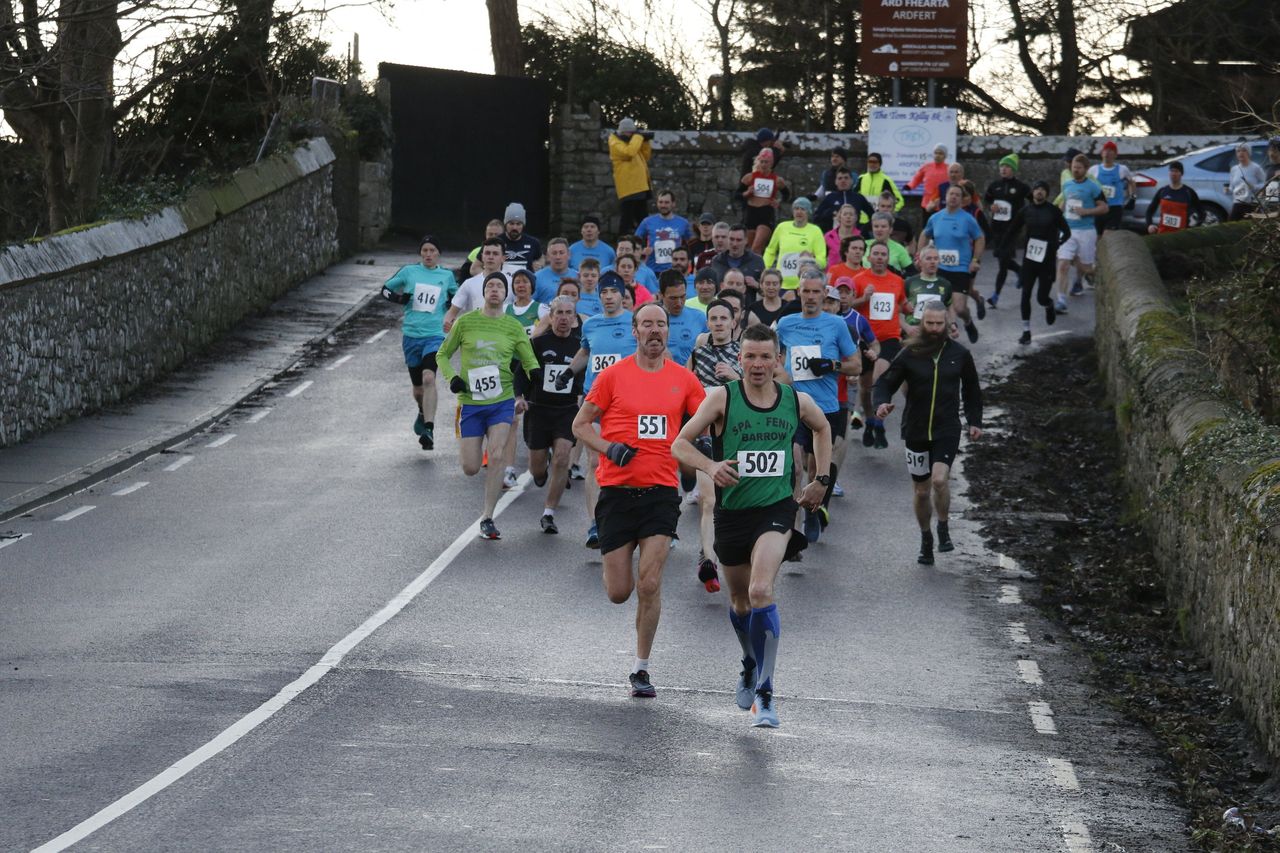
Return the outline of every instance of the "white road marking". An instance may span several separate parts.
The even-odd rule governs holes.
[[[1000,595],[997,600],[1000,604],[1010,605],[1023,604],[1019,587],[1012,585],[1002,585]]]
[[[1011,641],[1016,644],[1030,644],[1030,638],[1026,630],[1025,623],[1021,622],[1012,622],[1007,625],[1006,630],[1009,635]]]
[[[1072,334],[1072,330],[1061,330],[1054,332],[1036,335],[1036,340],[1042,340],[1046,338],[1050,338],[1065,335]]]
[[[206,445],[209,448],[216,448],[224,446],[236,437],[236,434],[232,433],[228,433],[218,438]]]
[[[172,472],[176,471],[180,468],[193,460],[195,456],[184,455],[163,469],[165,472]]]
[[[1093,853],[1094,849],[1093,843],[1088,829],[1082,821],[1067,821],[1062,824],[1063,837],[1069,853]]]
[[[1028,703],[1028,709],[1033,725],[1038,733],[1050,735],[1056,735],[1058,731],[1053,716],[1053,711],[1047,702],[1034,701]]]
[[[64,514],[54,519],[57,522],[66,522],[91,511],[97,508],[93,505],[85,505]]]
[[[29,533],[22,533],[14,535],[7,535],[3,537],[0,537],[0,549],[2,549],[31,536]]]
[[[365,343],[368,344],[372,344],[376,342],[389,332],[388,328],[378,332],[368,339]]]
[[[1080,791],[1080,784],[1072,763],[1065,759],[1050,758],[1048,759],[1054,782],[1059,787],[1071,791]]]
[[[1043,685],[1043,681],[1040,669],[1037,662],[1033,660],[1019,660],[1017,663],[1020,678],[1024,683],[1035,686],[1039,686]]]
[[[306,391],[311,386],[315,383],[311,380],[307,380],[294,387],[291,391],[287,392],[285,396],[290,398],[295,397]]]
[[[272,411],[272,408],[263,408],[246,419],[246,423],[255,424],[259,422],[269,415]]]
[[[176,762],[154,777],[55,838],[36,848],[32,853],[52,853],[72,846],[170,786],[247,735],[315,684],[342,661],[347,654],[407,606],[460,555],[466,547],[476,541],[479,531],[478,519],[461,532],[451,545],[405,588],[380,609],[328,650],[321,659],[271,698],[218,734],[214,738]],[[519,477],[517,486],[502,496],[494,512],[495,519],[523,493],[531,478],[526,471]]]
[[[334,370],[353,358],[353,355],[348,354],[338,359],[326,367],[326,370]]]
[[[131,494],[149,485],[149,483],[145,481],[141,481],[132,484],[117,491],[112,493],[115,496],[123,496]]]
[[[1016,561],[1004,554],[999,554],[999,567],[1004,570],[1009,571],[1014,571],[1020,567]]]

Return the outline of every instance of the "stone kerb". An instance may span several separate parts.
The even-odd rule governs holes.
[[[1273,757],[1280,756],[1280,587],[1280,429],[1272,428],[1221,395],[1186,326],[1174,308],[1142,237],[1117,231],[1101,244],[1097,336],[1101,362],[1114,403],[1125,453],[1124,474],[1168,582],[1170,600],[1191,637],[1210,659],[1217,678],[1237,701]]]

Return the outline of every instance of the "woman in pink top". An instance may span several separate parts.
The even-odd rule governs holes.
[[[923,165],[906,185],[907,190],[914,189],[923,183],[924,190],[922,200],[922,208],[926,211],[933,211],[938,209],[940,199],[939,186],[948,180],[948,167],[946,160],[948,153],[946,146],[939,144],[933,149],[933,161]]]
[[[635,299],[635,304],[640,305],[652,300],[653,296],[646,288],[635,280],[638,263],[634,255],[620,255],[616,257],[614,269],[622,278],[626,287],[634,287]]]
[[[842,261],[842,255],[840,248],[843,239],[861,233],[856,227],[857,213],[856,209],[850,204],[845,204],[837,212],[834,228],[827,232],[824,236],[828,248],[827,257],[827,263],[828,269]]]

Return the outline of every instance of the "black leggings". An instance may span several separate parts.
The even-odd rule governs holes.
[[[1017,254],[1012,248],[1004,251],[997,251],[996,256],[999,263],[999,267],[995,281],[995,292],[998,296],[1003,288],[1009,271],[1022,275],[1022,269],[1015,259]]]
[[[1031,300],[1033,288],[1036,293],[1036,299],[1039,305],[1047,306],[1052,303],[1051,292],[1056,279],[1056,257],[1049,257],[1040,263],[1024,259],[1021,269],[1021,318],[1025,321],[1031,320]]]
[[[632,197],[620,201],[621,214],[618,235],[625,235],[632,234],[637,226],[648,214],[648,197]]]

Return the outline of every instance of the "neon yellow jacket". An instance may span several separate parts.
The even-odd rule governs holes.
[[[648,162],[652,155],[652,148],[648,139],[637,133],[625,141],[616,134],[610,134],[608,141],[609,151],[617,195],[620,199],[648,191],[650,187],[650,180]]]

